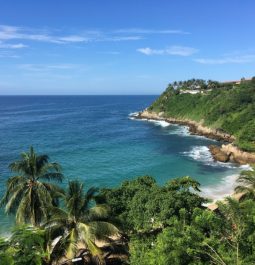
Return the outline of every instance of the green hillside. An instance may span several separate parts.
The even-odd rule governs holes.
[[[226,84],[209,81],[209,82],[198,80],[199,85],[196,85],[197,80],[191,80],[184,82],[175,82],[169,85],[167,89],[162,94],[148,109],[151,111],[160,112],[164,112],[166,116],[177,118],[184,118],[196,121],[202,121],[203,124],[211,128],[218,129],[235,136],[236,138],[235,144],[244,151],[255,151],[255,77],[250,81],[241,81],[240,84],[230,83]],[[191,94],[187,93],[187,90],[197,92],[197,94]]]

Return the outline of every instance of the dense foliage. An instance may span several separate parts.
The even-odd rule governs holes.
[[[184,209],[186,210],[186,218],[190,219],[195,207],[200,207],[205,200],[197,194],[190,191],[190,187],[193,190],[199,191],[199,183],[189,177],[185,177],[178,179],[171,180],[162,187],[158,185],[153,177],[146,176],[130,181],[124,181],[120,188],[102,189],[97,200],[107,203],[111,208],[113,215],[117,217],[117,222],[124,232],[141,233],[146,233],[166,227],[169,225],[169,221],[172,216],[179,216],[181,211]]]
[[[130,181],[126,181],[118,188],[101,190],[99,200],[105,199],[105,200],[111,208],[117,222],[122,225],[122,229],[130,236],[130,264],[135,265],[140,265],[155,264],[159,265],[172,264],[182,265],[191,264],[197,265],[201,264],[225,264],[248,265],[254,264],[255,258],[255,254],[254,250],[255,244],[255,202],[248,196],[244,196],[240,202],[228,197],[224,203],[220,203],[217,211],[213,212],[202,205],[206,201],[197,194],[199,185],[197,182],[188,177],[180,178],[170,181],[162,187],[158,186],[153,178],[146,176]],[[240,178],[240,183],[243,183],[243,177],[249,175],[251,181],[248,184],[250,188],[247,192],[254,187],[255,176],[254,171],[245,171]],[[239,189],[243,186],[239,185]]]
[[[194,94],[182,93],[179,88],[172,85],[170,85],[162,95],[149,107],[149,110],[157,112],[164,112],[166,117],[168,116],[182,119],[184,118],[200,122],[209,127],[220,130],[235,136],[236,138],[235,144],[242,149],[248,151],[255,151],[255,82],[253,78],[251,81],[244,81],[239,84],[221,84],[206,92]]]
[[[169,180],[165,185],[159,186],[153,177],[145,176],[132,180],[124,181],[120,187],[109,189],[102,189],[98,192],[95,188],[85,189],[84,185],[78,181],[71,181],[62,196],[61,206],[53,205],[50,199],[46,210],[47,214],[42,224],[34,223],[33,220],[23,218],[16,221],[23,220],[23,225],[14,228],[9,238],[0,238],[0,265],[24,265],[87,264],[92,265],[103,264],[158,265],[188,265],[216,264],[221,265],[251,265],[255,263],[255,170],[242,171],[237,181],[236,191],[243,193],[239,201],[230,197],[218,203],[218,208],[214,211],[209,210],[204,204],[208,201],[199,195],[199,183],[188,176]],[[12,197],[13,191],[9,189],[9,181],[7,181],[7,189]],[[29,208],[31,201],[25,200]],[[81,259],[76,262],[77,258]],[[28,214],[24,211],[24,215]]]

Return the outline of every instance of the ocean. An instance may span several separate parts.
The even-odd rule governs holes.
[[[155,177],[159,184],[163,184],[173,178],[188,175],[199,181],[202,186],[203,194],[213,199],[232,192],[234,180],[243,167],[229,163],[225,164],[213,161],[208,148],[209,144],[219,144],[218,142],[201,137],[190,135],[187,128],[183,126],[171,125],[163,121],[148,121],[134,120],[130,114],[142,110],[151,104],[158,96],[0,96],[0,197],[4,193],[6,179],[13,174],[8,169],[9,164],[19,158],[20,153],[28,150],[31,144],[39,154],[45,153],[49,155],[52,161],[56,161],[61,164],[65,177],[64,186],[69,180],[79,179],[85,183],[86,187],[94,186],[99,187],[117,187],[123,180],[132,179],[138,176],[149,175]],[[13,222],[13,216],[7,216],[0,209],[0,233],[9,230]]]

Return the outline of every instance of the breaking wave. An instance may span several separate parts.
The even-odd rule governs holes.
[[[201,162],[206,165],[211,166],[224,167],[228,168],[232,168],[249,169],[249,166],[247,165],[243,165],[241,166],[237,164],[229,162],[227,163],[225,163],[217,161],[214,160],[212,155],[208,147],[206,146],[194,146],[188,151],[182,152],[182,155],[186,156],[194,160]]]
[[[171,124],[167,122],[162,120],[161,122],[161,120],[157,120],[149,119],[148,122],[151,122],[155,124],[156,126],[167,127]]]

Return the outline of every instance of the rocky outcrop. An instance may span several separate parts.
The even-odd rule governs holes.
[[[221,151],[228,155],[230,157],[230,161],[234,160],[236,162],[242,164],[251,164],[255,163],[255,153],[247,152],[241,150],[237,147],[232,144],[223,144],[221,147]]]
[[[209,149],[213,157],[216,161],[224,162],[225,163],[230,161],[230,155],[222,151],[220,146],[212,145],[211,146],[210,144]]]
[[[234,162],[242,164],[248,164],[255,163],[255,153],[244,152],[236,147],[232,143],[235,139],[235,137],[220,130],[209,128],[205,126],[201,123],[187,119],[178,119],[164,116],[164,112],[157,113],[155,112],[151,112],[146,109],[138,114],[135,118],[144,119],[163,120],[170,123],[188,126],[191,133],[192,134],[204,136],[208,138],[213,139],[220,141],[227,142],[229,144],[224,144],[221,146],[217,146],[213,145],[209,146],[209,148],[215,160],[222,162]]]
[[[201,135],[211,139],[220,140],[218,141],[233,142],[235,139],[235,137],[222,131],[216,129],[212,129],[202,125],[202,123],[187,119],[180,119],[169,117],[165,117],[163,112],[158,113],[154,112],[151,112],[147,110],[147,109],[141,112],[140,112],[136,118],[145,119],[163,120],[168,122],[170,123],[184,125],[189,127],[189,132],[190,130],[191,134],[197,135]]]
[[[234,162],[242,164],[251,164],[255,163],[255,153],[250,153],[242,151],[235,146],[231,144],[226,144],[228,145],[223,144],[221,147],[213,145],[209,146],[209,148],[215,160],[222,162]]]

